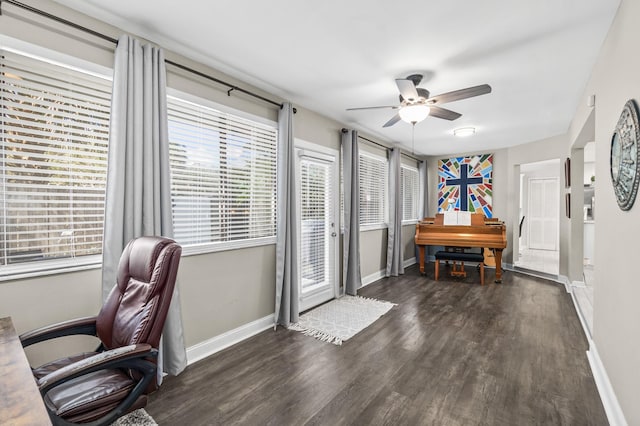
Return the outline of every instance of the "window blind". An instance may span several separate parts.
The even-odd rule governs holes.
[[[403,205],[403,221],[413,221],[418,220],[419,181],[419,174],[417,169],[405,165],[401,165],[401,198]]]
[[[111,85],[110,80],[11,52],[0,51],[0,230],[2,237],[0,244],[0,265],[55,259],[74,258],[101,253],[102,243]]]
[[[388,159],[361,152],[359,156],[360,176],[360,225],[377,226],[382,226],[386,224],[388,215],[387,214]]]
[[[174,97],[170,96],[168,101],[171,183],[175,239],[182,244],[190,245],[225,242],[275,236],[276,212],[276,128]]]
[[[333,204],[329,192],[333,178],[331,171],[331,164],[313,159],[300,159],[300,203],[301,225],[301,285],[303,293],[314,286],[325,283],[331,279],[333,271],[329,268],[332,264],[329,260],[329,242],[332,229],[330,224],[335,206]]]

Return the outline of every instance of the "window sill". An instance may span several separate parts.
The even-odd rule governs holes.
[[[188,256],[204,254],[224,251],[240,249],[276,244],[276,236],[271,237],[267,237],[243,240],[225,242],[207,243],[187,246],[183,246],[183,256]]]
[[[36,278],[67,273],[101,268],[101,255],[94,256],[89,256],[85,259],[79,260],[78,259],[72,260],[67,259],[63,260],[54,260],[6,266],[0,268],[0,282],[4,282],[30,278]]]
[[[360,231],[363,232],[369,231],[386,229],[388,228],[388,224],[384,223],[386,224],[379,224],[361,225],[360,227]]]
[[[96,255],[80,260],[68,260],[70,259],[44,261],[0,267],[0,283],[5,282],[23,279],[44,277],[86,270],[97,269],[101,268],[101,255]],[[276,237],[266,237],[260,238],[219,243],[212,243],[187,246],[183,246],[183,257],[239,249],[271,245],[276,244]]]
[[[417,219],[413,219],[413,220],[402,221],[401,225],[403,226],[416,225],[419,221]]]

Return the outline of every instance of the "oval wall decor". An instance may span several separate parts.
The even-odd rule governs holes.
[[[623,211],[631,209],[634,203],[637,193],[640,176],[640,159],[638,145],[640,138],[640,133],[638,113],[638,109],[634,100],[629,100],[626,103],[620,116],[611,140],[610,169],[611,178],[618,205]]]

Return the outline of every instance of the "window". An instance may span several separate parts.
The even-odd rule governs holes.
[[[370,154],[361,152],[359,156],[360,176],[360,226],[363,227],[373,228],[386,226],[387,218],[387,210],[388,162],[386,158],[377,156]]]
[[[183,245],[208,245],[218,243],[257,239],[269,237],[271,242],[275,241],[276,213],[276,143],[277,131],[274,126],[260,123],[170,96],[168,101],[171,181],[175,239]]]
[[[0,234],[0,275],[5,275],[99,262],[95,255],[101,253],[102,243],[111,85],[111,80],[12,52],[0,50]]]
[[[403,164],[401,167],[401,197],[403,208],[403,213],[402,222],[414,222],[418,220],[419,184],[419,174],[417,169]]]

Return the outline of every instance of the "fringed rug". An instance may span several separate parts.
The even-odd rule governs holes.
[[[111,424],[111,426],[158,426],[154,419],[143,409],[138,409],[122,417],[121,417]]]
[[[290,325],[289,329],[301,332],[306,335],[314,337],[320,340],[338,345],[352,337],[370,325],[396,305],[389,302],[357,296],[344,296],[316,308],[304,314],[299,318],[299,322]]]

